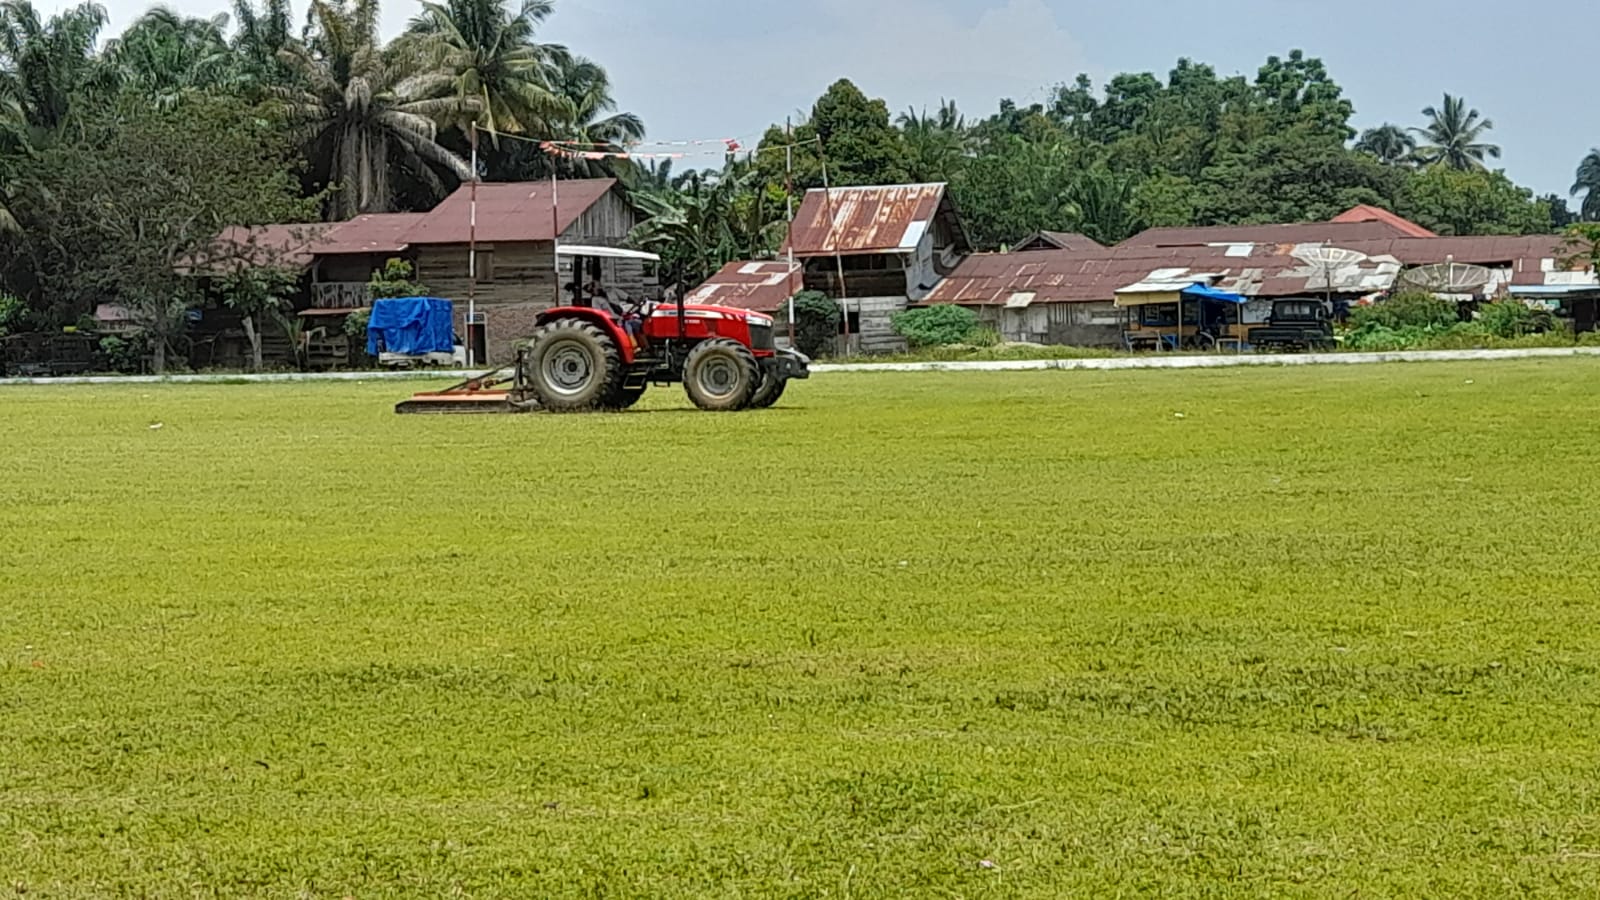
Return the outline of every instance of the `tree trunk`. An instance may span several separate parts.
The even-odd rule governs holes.
[[[242,324],[251,345],[252,359],[252,371],[259,374],[263,368],[263,354],[261,333],[255,328],[254,316],[247,315],[242,318]]]
[[[164,374],[165,368],[166,342],[164,336],[158,336],[153,343],[153,374],[158,375]]]

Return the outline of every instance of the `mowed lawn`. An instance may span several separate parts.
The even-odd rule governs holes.
[[[657,393],[638,413],[593,416],[397,417],[391,406],[415,387],[395,383],[4,389],[0,402],[0,891],[37,896],[829,896],[1594,896],[1600,889],[1600,360],[1186,372],[827,375],[796,385],[777,410],[728,416],[690,412],[679,391]]]

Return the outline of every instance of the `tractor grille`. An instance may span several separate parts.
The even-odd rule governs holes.
[[[775,350],[774,331],[771,325],[750,324],[749,328],[751,336],[752,350]]]

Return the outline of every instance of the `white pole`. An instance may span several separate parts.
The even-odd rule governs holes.
[[[470,133],[471,155],[471,179],[469,191],[469,285],[468,292],[469,308],[466,331],[466,349],[467,365],[469,369],[476,365],[472,335],[472,328],[475,318],[476,248],[475,238],[478,172],[478,147],[476,122],[472,122]]]

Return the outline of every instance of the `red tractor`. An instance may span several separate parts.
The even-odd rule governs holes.
[[[520,357],[519,382],[540,409],[557,412],[627,409],[637,402],[650,384],[682,383],[690,400],[703,410],[728,411],[771,407],[782,395],[789,379],[809,377],[809,358],[795,350],[777,350],[771,316],[732,307],[684,304],[649,306],[641,302],[619,317],[597,308],[570,306],[551,309],[537,317],[537,328]]]
[[[511,367],[471,377],[442,391],[420,393],[396,406],[397,413],[501,413],[540,410],[567,412],[627,409],[637,402],[650,384],[682,383],[691,401],[704,410],[729,411],[770,407],[782,396],[788,380],[809,378],[809,358],[797,351],[776,349],[772,317],[731,307],[683,304],[649,307],[642,303],[616,314],[588,306],[556,307],[538,315],[535,331]]]

